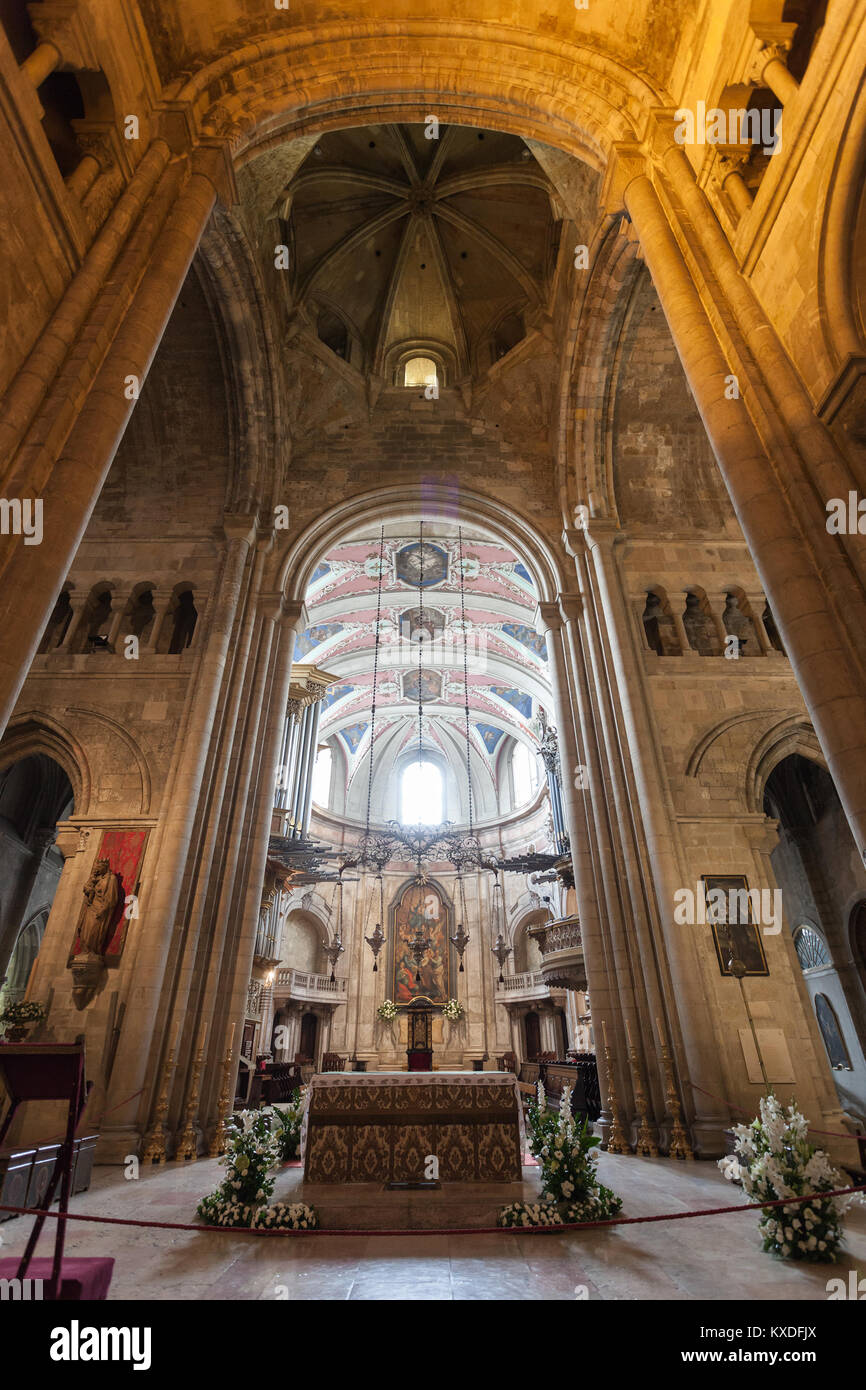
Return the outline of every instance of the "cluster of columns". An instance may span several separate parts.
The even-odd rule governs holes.
[[[783,109],[799,93],[799,84],[789,70],[786,61],[796,24],[771,26],[755,26],[760,45],[748,73],[749,82],[772,92]],[[742,152],[734,152],[729,148],[719,158],[716,169],[719,187],[727,198],[738,219],[750,211],[755,199],[741,172],[750,155],[751,145]]]
[[[307,681],[307,700],[292,698],[288,702],[281,744],[276,810],[283,813],[278,818],[282,833],[289,839],[301,841],[306,839],[310,821],[313,773],[318,749],[318,735],[322,701],[328,687]]]

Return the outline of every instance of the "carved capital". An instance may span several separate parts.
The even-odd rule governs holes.
[[[80,70],[99,71],[100,65],[89,27],[86,9],[75,0],[40,0],[40,3],[28,4],[27,8],[31,23],[40,41],[52,44],[61,55],[60,67],[68,71]]]

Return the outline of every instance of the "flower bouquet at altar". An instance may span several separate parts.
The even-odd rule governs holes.
[[[295,1088],[290,1102],[274,1103],[266,1112],[272,1114],[277,1127],[276,1138],[280,1161],[286,1162],[298,1156],[306,1088]]]
[[[274,1187],[273,1171],[281,1160],[283,1124],[272,1110],[238,1112],[227,1125],[229,1134],[226,1151],[219,1161],[226,1167],[226,1177],[217,1189],[199,1202],[196,1213],[205,1224],[229,1227],[311,1229],[318,1227],[317,1212],[302,1203],[269,1203]]]
[[[827,1154],[808,1141],[808,1123],[793,1100],[786,1109],[773,1094],[760,1099],[760,1115],[749,1124],[734,1127],[736,1154],[719,1160],[718,1166],[728,1180],[739,1182],[754,1205],[830,1191],[850,1185],[847,1176],[833,1166]],[[787,1258],[816,1262],[835,1262],[844,1237],[842,1216],[856,1198],[855,1194],[764,1208],[758,1224],[764,1251]]]
[[[378,1007],[376,1011],[379,1018],[386,1022],[391,1022],[396,1018],[398,1010],[396,1005],[391,999],[386,999]]]
[[[597,1150],[601,1140],[590,1132],[587,1117],[578,1124],[571,1112],[571,1087],[565,1086],[562,1091],[559,1115],[548,1109],[543,1085],[539,1080],[536,1102],[528,1107],[528,1131],[530,1151],[537,1160],[541,1169],[542,1203],[514,1203],[501,1209],[499,1219],[500,1226],[520,1226],[572,1224],[611,1218],[622,1210],[622,1199],[600,1182],[596,1170]]]
[[[456,1022],[462,1019],[465,1011],[463,1006],[457,999],[449,998],[442,1008],[442,1017],[452,1022]]]

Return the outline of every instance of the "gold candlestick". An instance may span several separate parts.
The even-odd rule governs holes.
[[[660,1040],[666,1080],[666,1104],[672,1119],[668,1156],[680,1159],[694,1160],[695,1156],[688,1139],[687,1133],[681,1121],[681,1106],[676,1087],[672,1061],[666,1042],[661,1022],[657,1017],[656,1022]]]
[[[226,1124],[226,1117],[229,1111],[230,1099],[229,1095],[231,1071],[233,1041],[235,1029],[235,1024],[232,1020],[228,1045],[224,1062],[221,1092],[218,1104],[218,1116],[216,1128],[209,1149],[209,1157],[217,1157],[224,1153],[227,1145],[228,1131]]]
[[[643,1156],[659,1156],[659,1150],[652,1136],[648,1121],[648,1107],[643,1089],[636,1049],[632,1040],[628,1019],[626,1019],[626,1029],[630,1060],[635,1104],[641,1122],[634,1152]]]
[[[198,1108],[199,1084],[207,1025],[203,1024],[200,1035],[197,1053],[195,1060],[189,1095],[185,1112],[185,1121],[174,1157],[174,1161],[197,1161],[197,1137],[193,1120]]]
[[[165,1119],[167,1115],[169,1086],[173,1072],[177,1035],[177,1024],[166,1056],[161,1078],[159,1095],[154,1115],[154,1124],[145,1137],[145,1145],[142,1156],[142,1161],[156,1164],[167,1160]]]
[[[607,1075],[607,1103],[611,1113],[611,1121],[608,1133],[607,1144],[607,1152],[617,1154],[631,1153],[631,1149],[620,1126],[617,1110],[617,1102],[613,1061],[609,1049],[605,1021],[602,1019],[602,1027],[604,1051]]]

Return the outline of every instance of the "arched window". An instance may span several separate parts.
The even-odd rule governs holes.
[[[514,802],[515,807],[521,806],[531,799],[537,786],[537,769],[536,762],[525,745],[521,743],[516,743],[511,759]]]
[[[416,761],[407,765],[401,777],[400,822],[406,825],[439,825],[443,819],[443,786],[441,771],[434,763],[426,761]]]
[[[425,387],[438,385],[438,372],[436,362],[427,357],[420,356],[411,358],[405,363],[404,376],[404,387]]]
[[[831,960],[825,944],[820,935],[807,925],[798,928],[794,935],[795,948],[803,971],[824,966],[831,964]]]
[[[327,808],[330,801],[332,763],[332,751],[326,744],[319,747],[314,766],[312,781],[312,802],[321,808]]]

